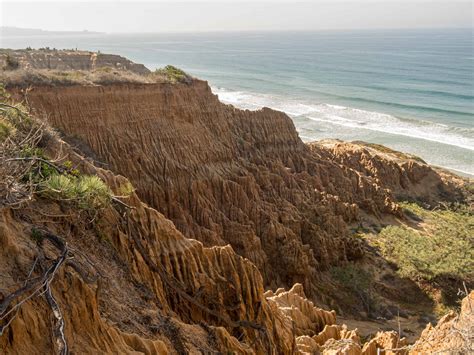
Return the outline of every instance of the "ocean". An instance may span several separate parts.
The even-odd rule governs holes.
[[[106,34],[5,37],[1,38],[0,47],[7,48],[44,47],[88,49],[123,55],[152,69],[172,64],[208,82],[221,101],[252,110],[266,106],[285,112],[291,117],[302,139],[308,141],[330,138],[349,140],[361,140],[382,144],[397,150],[418,155],[428,162],[467,175],[474,176],[474,52],[472,29],[450,29],[446,30],[366,30],[348,31],[169,34]]]

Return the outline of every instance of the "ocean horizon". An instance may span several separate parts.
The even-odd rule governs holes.
[[[74,48],[118,54],[145,65],[152,70],[170,64],[180,67],[194,76],[208,81],[213,91],[224,102],[246,109],[268,107],[285,112],[291,117],[302,139],[308,141],[332,138],[352,141],[359,140],[386,145],[391,148],[420,156],[428,163],[447,168],[465,175],[474,176],[474,73],[472,29],[434,29],[428,30],[345,30],[266,32],[246,32],[142,34],[102,34],[35,36],[2,36],[0,46],[4,48],[46,47],[55,48]]]

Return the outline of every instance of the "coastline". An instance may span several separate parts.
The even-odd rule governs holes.
[[[257,110],[266,107],[283,112],[292,118],[300,137],[305,143],[309,143],[326,139],[340,139],[347,142],[362,141],[369,143],[381,144],[395,150],[420,156],[431,166],[445,169],[470,179],[474,179],[474,171],[468,171],[457,166],[455,160],[449,164],[444,165],[440,163],[444,159],[437,159],[437,155],[431,152],[438,150],[445,152],[451,150],[456,151],[456,155],[468,157],[472,149],[470,140],[464,144],[458,145],[454,136],[450,141],[442,142],[438,141],[436,136],[431,138],[422,136],[422,127],[419,128],[420,132],[414,135],[408,127],[398,132],[391,132],[386,129],[381,129],[374,123],[372,127],[367,127],[367,122],[361,123],[365,115],[369,121],[373,116],[387,117],[396,121],[396,117],[386,113],[367,111],[356,108],[346,107],[322,103],[310,106],[316,110],[318,106],[324,106],[343,111],[355,111],[360,115],[355,121],[349,121],[348,119],[330,114],[326,117],[316,118],[307,113],[309,105],[289,99],[287,101],[292,102],[293,108],[286,108],[283,100],[264,100],[260,98],[266,94],[244,93],[211,86],[213,93],[217,95],[221,102],[232,105],[240,109]],[[323,126],[327,133],[322,133],[321,127],[314,126],[308,127],[308,120]],[[335,137],[334,133],[341,126],[340,135]],[[471,166],[474,170],[474,163],[464,162],[464,165]],[[433,122],[428,123],[434,125],[443,126]],[[251,100],[259,95],[258,100]],[[333,123],[328,121],[334,119]]]
[[[472,69],[471,32],[466,30],[433,30],[389,31],[390,42],[386,41],[387,33],[376,31],[339,31],[292,33],[273,33],[129,34],[47,37],[2,38],[6,47],[28,47],[85,48],[106,53],[119,53],[152,69],[174,64],[194,76],[207,79],[214,87],[230,88],[246,95],[245,104],[257,101],[253,107],[271,107],[291,115],[302,138],[306,136],[311,140],[333,137],[348,141],[360,140],[387,145],[394,149],[421,156],[431,164],[444,167],[465,174],[474,175],[474,134],[472,108],[472,82],[466,74]],[[258,97],[247,96],[255,93]]]

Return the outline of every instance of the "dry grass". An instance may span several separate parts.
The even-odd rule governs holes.
[[[81,71],[77,70],[71,71],[62,71],[46,69],[23,69],[6,71],[0,72],[0,80],[8,87],[16,86],[19,87],[27,87],[32,85],[57,86],[82,85],[102,85],[118,83],[153,83],[157,81],[148,76],[144,76],[128,71],[120,70],[116,70],[109,68],[105,68],[92,71]]]
[[[51,86],[91,85],[102,85],[126,83],[139,83],[143,84],[164,83],[183,83],[188,84],[192,82],[193,78],[181,70],[171,66],[169,66],[146,75],[137,74],[126,70],[120,70],[109,67],[104,67],[89,71],[85,70],[67,70],[63,71],[47,69],[28,69],[6,70],[0,71],[0,80],[7,87]]]

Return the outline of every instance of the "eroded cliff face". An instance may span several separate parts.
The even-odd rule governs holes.
[[[100,212],[100,222],[93,223],[67,204],[40,198],[19,210],[5,208],[1,210],[0,231],[2,281],[1,306],[9,293],[14,291],[19,280],[35,277],[42,270],[34,270],[29,277],[28,272],[38,259],[37,245],[41,244],[48,258],[54,259],[54,249],[45,241],[38,241],[31,237],[33,228],[45,229],[65,239],[73,256],[58,273],[51,286],[65,321],[65,334],[71,353],[139,353],[152,354],[177,353],[212,353],[219,352],[292,354],[295,349],[293,332],[290,320],[280,313],[276,304],[265,299],[261,274],[251,262],[235,254],[230,246],[205,248],[199,241],[186,238],[161,214],[141,202],[135,194],[126,199],[129,207],[123,209],[112,206]],[[50,311],[41,298],[35,298],[20,309],[0,338],[0,347],[6,354],[51,353],[56,347],[50,336]],[[117,193],[127,180],[107,171],[94,168],[86,161],[72,153],[63,156],[78,165],[83,173],[97,174]]]
[[[116,85],[95,87],[37,87],[28,93],[28,101],[37,112],[46,112],[51,123],[87,154],[93,156],[106,167],[129,178],[141,198],[168,217],[185,236],[201,240],[206,246],[231,244],[237,253],[251,260],[262,273],[266,284],[271,287],[291,286],[296,282],[302,283],[310,295],[317,278],[316,273],[332,264],[362,256],[358,244],[348,236],[347,225],[359,219],[359,209],[363,209],[374,215],[399,212],[389,193],[384,187],[356,171],[324,159],[301,142],[291,121],[285,114],[267,109],[254,112],[239,110],[219,102],[205,82],[196,80],[191,84]]]
[[[441,318],[436,326],[428,324],[418,340],[413,346],[412,353],[464,353],[469,354],[474,352],[474,291],[472,291],[461,301],[461,309],[459,314],[452,311]]]
[[[40,276],[43,271],[38,265],[55,259],[58,253],[47,240],[34,237],[34,230],[47,230],[65,241],[69,251],[67,259],[51,282],[51,288],[64,322],[64,337],[69,353],[174,354],[224,353],[253,354],[291,354],[338,349],[342,352],[348,345],[359,351],[362,346],[356,331],[336,324],[336,312],[320,309],[305,297],[302,285],[297,284],[288,291],[264,292],[262,277],[256,267],[248,260],[237,255],[230,246],[205,247],[198,241],[184,237],[167,218],[142,202],[135,193],[124,199],[127,204],[112,204],[92,218],[67,202],[38,197],[19,208],[2,208],[0,218],[0,268],[2,272],[0,297],[1,325],[0,347],[5,354],[60,353],[55,336],[54,318],[41,293],[24,301],[17,312],[8,302],[10,296],[24,284]],[[59,141],[50,141],[48,151],[62,153],[62,159],[70,160],[82,173],[99,176],[117,195],[128,182],[125,178],[92,166],[88,160],[72,152],[69,146]],[[338,344],[340,339],[350,339],[350,344]]]

